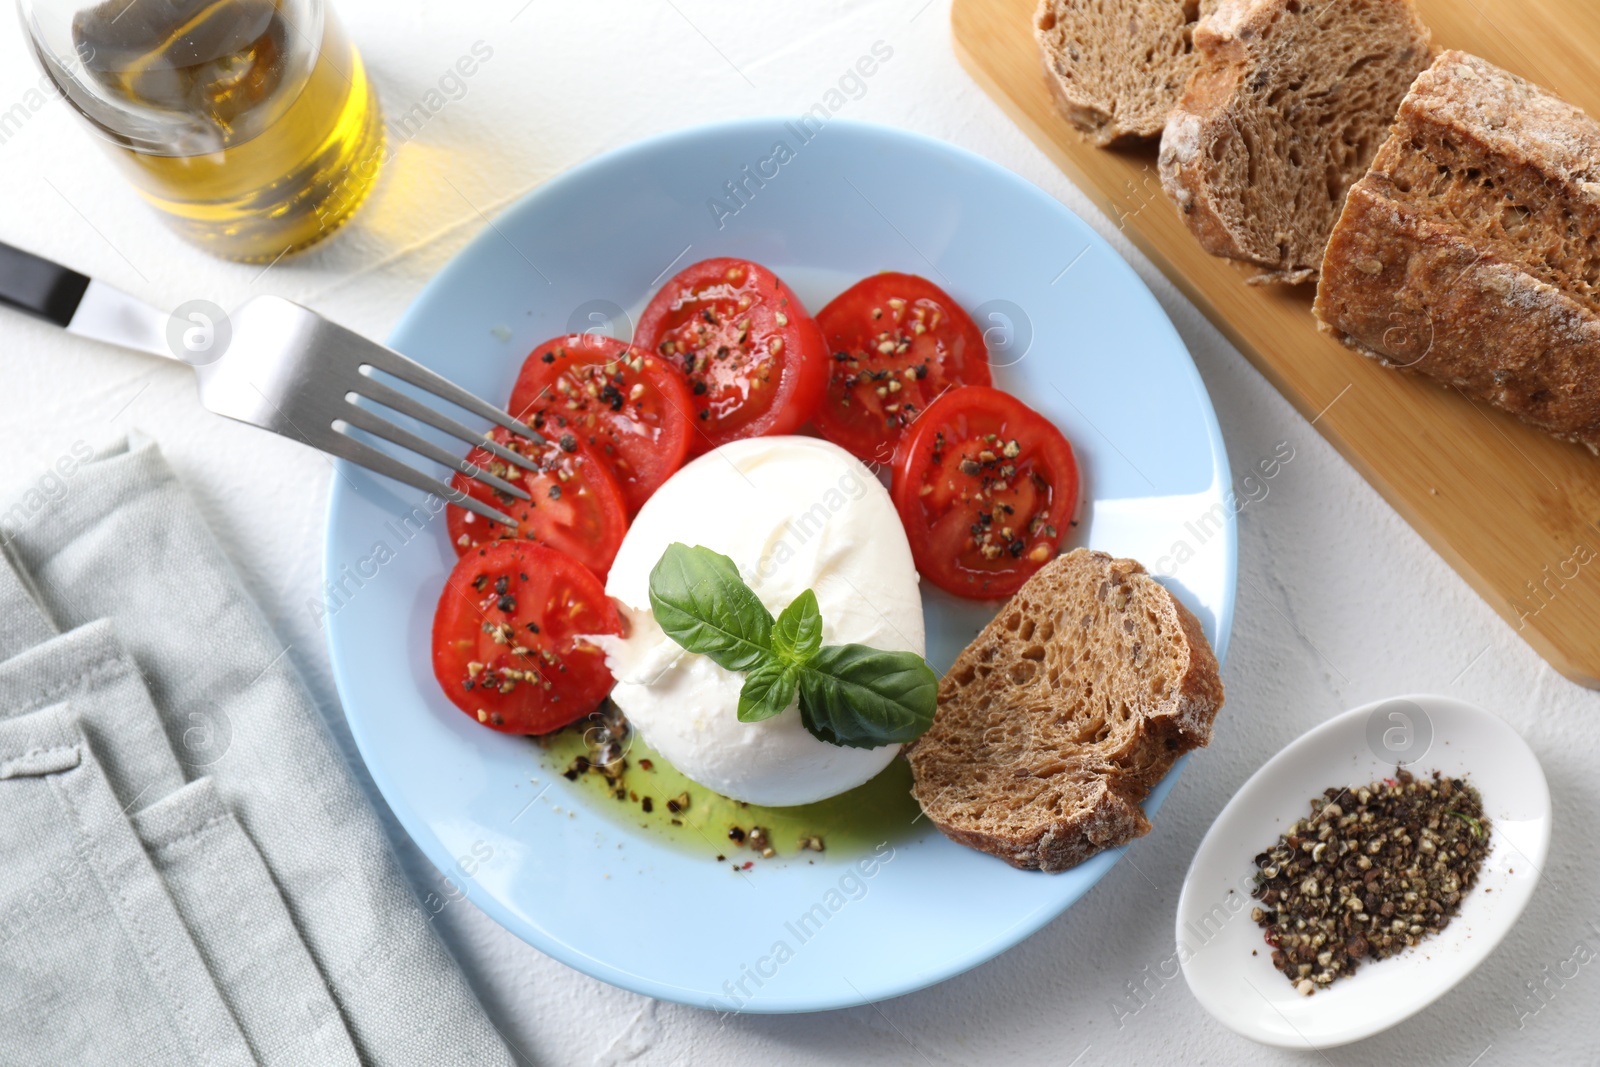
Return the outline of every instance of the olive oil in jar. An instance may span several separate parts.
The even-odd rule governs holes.
[[[71,24],[77,71],[61,71],[56,79],[76,105],[111,140],[111,151],[138,190],[182,236],[218,255],[244,261],[270,261],[319,241],[340,227],[360,205],[377,178],[384,151],[381,113],[361,60],[333,13],[317,0],[112,0],[78,12]],[[41,50],[47,68],[59,66]]]

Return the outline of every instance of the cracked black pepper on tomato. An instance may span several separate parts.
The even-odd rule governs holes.
[[[535,347],[525,361],[511,395],[508,410],[522,421],[538,420],[549,433],[574,432],[610,470],[621,488],[630,516],[686,460],[692,439],[690,394],[681,377],[665,360],[605,336],[579,334],[555,339]]]
[[[530,424],[547,438],[541,445],[496,426],[489,435],[492,440],[532,462],[536,469],[530,471],[505,461],[481,447],[468,454],[468,461],[520,487],[531,499],[523,500],[459,473],[453,476],[451,486],[504,512],[516,520],[515,527],[492,521],[451,504],[445,509],[450,539],[459,555],[496,540],[521,539],[535,541],[570,554],[604,581],[627,528],[627,511],[622,491],[609,469],[571,428],[564,429],[544,412],[536,412]]]
[[[594,711],[614,684],[602,652],[581,635],[621,633],[621,619],[593,572],[568,555],[526,540],[505,540],[474,548],[460,559],[448,578],[434,616],[432,646],[434,673],[448,699],[476,721],[499,732],[543,735]]]
[[[1080,479],[1070,443],[1048,419],[1005,392],[984,385],[951,389],[929,406],[902,437],[894,457],[891,495],[904,526],[918,572],[941,589],[965,598],[990,599],[1012,595],[1031,575],[1057,556],[1077,505]]]
[[[692,454],[701,454],[737,438],[794,433],[813,415],[826,383],[826,358],[820,329],[791,289],[766,268],[746,260],[719,258],[696,263],[677,274],[652,298],[640,317],[635,334],[636,344],[672,363],[687,380],[694,409]]]
[[[927,279],[904,273],[886,272],[859,281],[829,303],[817,316],[830,355],[827,391],[813,418],[821,435],[868,463],[889,463],[904,429],[942,392],[959,385],[990,385],[991,379],[983,335],[969,315],[946,293]]]

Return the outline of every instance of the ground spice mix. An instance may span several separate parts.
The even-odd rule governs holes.
[[[1363,786],[1327,789],[1311,802],[1311,815],[1290,825],[1274,846],[1256,856],[1253,919],[1264,929],[1274,965],[1306,996],[1355,970],[1363,959],[1382,960],[1444,929],[1476,881],[1489,847],[1490,828],[1479,793],[1464,780],[1434,775],[1422,779],[1401,768],[1395,776]]]

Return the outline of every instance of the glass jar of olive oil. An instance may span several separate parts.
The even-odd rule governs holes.
[[[359,54],[322,0],[17,0],[37,57],[63,96],[97,130],[135,187],[181,235],[214,254],[241,261],[270,261],[319,241],[341,226],[363,201],[378,176],[384,153],[382,117]]]

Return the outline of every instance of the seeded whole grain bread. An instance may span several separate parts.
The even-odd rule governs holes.
[[[1224,0],[1194,31],[1200,63],[1167,121],[1159,155],[1161,183],[1207,251],[1266,267],[1252,282],[1300,283],[1314,278],[1349,188],[1365,173],[1411,83],[1432,59],[1431,35],[1408,0]]]
[[[1600,123],[1548,92],[1473,55],[1448,50],[1418,79],[1370,173],[1353,188],[1328,248],[1315,310],[1323,329],[1365,355],[1427,375],[1519,416],[1535,426],[1600,453]]]
[[[957,660],[941,681],[933,726],[908,749],[916,798],[929,819],[952,839],[1026,869],[1064,871],[1106,848],[1116,847],[1148,832],[1149,824],[1138,804],[1184,751],[1208,744],[1215,715],[1224,700],[1218,665],[1195,617],[1136,562],[1079,548],[1057,558],[1030,578]]]
[[[1041,0],[1034,19],[1035,35],[1052,90],[1062,112],[1093,142],[1102,147],[1133,144],[1159,137],[1168,114],[1198,61],[1192,42],[1193,27],[1217,0]]]

